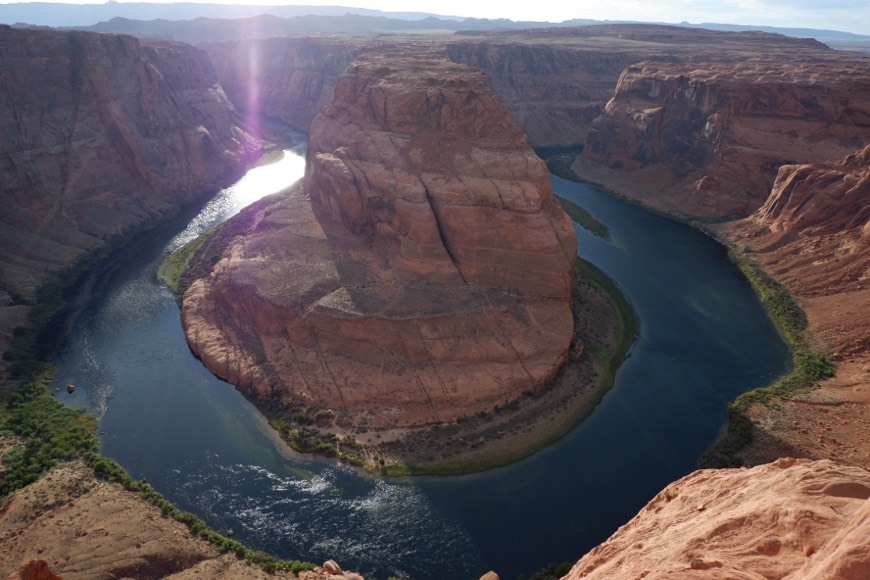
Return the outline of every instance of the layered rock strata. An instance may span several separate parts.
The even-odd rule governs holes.
[[[2,26],[0,32],[0,179],[3,183],[0,222],[0,309],[1,347],[5,349],[12,326],[25,324],[27,307],[34,300],[36,289],[54,274],[103,245],[114,236],[176,209],[182,204],[220,186],[242,168],[258,145],[241,127],[236,112],[221,89],[207,56],[200,50],[181,44],[145,44],[132,37],[43,30],[20,30]]]
[[[600,115],[622,70],[637,61],[640,56],[625,47],[617,47],[610,51],[600,50],[582,45],[576,46],[564,43],[564,37],[549,44],[538,42],[518,42],[486,40],[453,41],[446,45],[446,54],[454,61],[477,67],[485,72],[496,92],[511,111],[517,122],[527,134],[531,144],[536,147],[561,146],[585,143],[588,131],[594,119]]]
[[[860,468],[823,461],[781,459],[774,463],[750,469],[703,470],[695,472],[665,488],[631,520],[606,541],[585,555],[562,580],[629,578],[742,579],[771,578],[793,579],[826,578],[842,580],[866,579],[870,566],[870,473]]]
[[[732,243],[754,249],[754,255],[768,271],[795,294],[806,312],[816,344],[831,353],[837,364],[837,375],[815,392],[791,399],[772,409],[760,405],[750,411],[756,422],[755,431],[756,441],[742,456],[750,464],[768,461],[784,454],[837,459],[870,468],[870,412],[870,306],[870,145],[837,162],[782,166],[770,195],[759,210],[746,219],[719,227],[717,231]]]
[[[615,176],[589,175],[655,207],[683,216],[714,218],[743,217],[760,207],[767,197],[780,166],[786,163],[815,163],[841,157],[866,144],[870,129],[870,59],[820,49],[803,51],[791,58],[786,53],[762,52],[736,60],[733,56],[690,63],[647,62],[629,66],[621,75],[614,94],[590,130],[584,157],[618,172]]]
[[[200,46],[211,58],[222,86],[234,104],[255,119],[262,115],[280,120],[306,133],[314,117],[331,102],[335,83],[353,59],[353,54],[362,41],[348,36],[338,39],[276,37],[265,39],[204,43]]]
[[[308,417],[331,418],[321,428],[357,426],[384,429],[444,422],[483,411],[543,387],[566,359],[573,330],[570,299],[576,242],[573,225],[554,200],[546,168],[479,71],[427,53],[396,50],[363,53],[336,85],[334,100],[311,126],[307,172],[302,187],[262,201],[227,223],[200,250],[188,270],[194,279],[183,296],[182,317],[189,344],[209,367],[275,409],[304,408]]]

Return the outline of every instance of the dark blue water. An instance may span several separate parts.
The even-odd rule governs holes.
[[[615,279],[636,308],[640,323],[640,337],[617,374],[615,385],[591,415],[563,440],[519,463],[473,476],[382,480],[329,460],[298,456],[279,442],[258,412],[233,387],[214,378],[187,350],[173,296],[153,280],[156,265],[168,251],[234,213],[272,180],[273,189],[302,175],[299,166],[281,171],[281,185],[268,176],[252,187],[226,191],[182,233],[183,223],[149,234],[94,273],[92,298],[80,312],[57,366],[57,385],[73,382],[80,388],[72,395],[58,394],[67,403],[88,406],[99,418],[104,453],[117,459],[135,477],[144,477],[181,508],[197,513],[218,530],[232,529],[236,538],[277,555],[320,562],[330,557],[371,577],[476,578],[491,568],[509,580],[555,561],[574,560],[615,531],[666,484],[690,472],[726,422],[726,404],[742,391],[765,384],[786,369],[789,354],[745,281],[727,259],[723,248],[690,228],[615,199],[591,187],[554,178],[556,192],[584,207],[611,229],[608,241],[578,230],[580,254]]]

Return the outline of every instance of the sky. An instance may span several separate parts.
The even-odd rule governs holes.
[[[527,0],[523,2],[451,0],[304,0],[297,2],[282,0],[258,0],[251,2],[232,0],[192,0],[234,4],[280,5],[294,4],[315,5],[334,5],[371,8],[386,11],[415,11],[444,15],[558,22],[574,18],[585,18],[599,20],[628,20],[676,23],[684,21],[692,23],[711,22],[841,30],[870,36],[870,0]],[[103,0],[45,0],[69,3],[103,3]],[[11,0],[0,0],[1,4]]]

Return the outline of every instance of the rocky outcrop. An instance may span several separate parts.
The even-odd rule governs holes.
[[[261,114],[280,120],[306,133],[314,117],[332,100],[335,83],[353,59],[353,54],[362,41],[347,37],[337,39],[315,38],[278,38],[205,43],[199,46],[210,56],[222,86],[233,103],[254,120]]]
[[[324,563],[322,567],[317,567],[311,571],[300,572],[299,580],[364,580],[362,576],[353,572],[349,572],[342,569],[339,564],[333,560],[329,560]]]
[[[586,47],[555,42],[551,44],[486,40],[451,41],[446,47],[446,54],[454,61],[477,67],[485,72],[494,90],[513,114],[520,127],[527,133],[530,143],[536,147],[584,144],[592,121],[600,115],[622,70],[639,59],[634,52],[619,47],[609,52]]]
[[[205,192],[219,187],[240,170],[258,145],[241,128],[235,112],[222,91],[207,56],[193,47],[176,44],[144,44],[132,37],[42,30],[21,30],[5,27],[0,28],[0,176],[3,185],[0,221],[0,322],[6,342],[12,325],[21,324],[38,287],[50,277],[116,236],[174,210]]]
[[[847,233],[863,237],[870,236],[870,157],[870,145],[835,163],[827,163],[781,166],[771,192],[766,202],[751,218],[751,222],[767,228],[772,232],[790,232],[799,231],[809,236],[827,236]]]
[[[31,560],[23,564],[8,576],[6,580],[62,580],[62,578],[51,571],[46,560],[38,559],[40,560]]]
[[[769,461],[785,453],[818,458],[833,458],[870,468],[870,413],[870,337],[866,331],[870,326],[870,149],[869,145],[837,162],[781,166],[769,197],[759,210],[748,218],[718,227],[717,232],[733,244],[749,247],[766,270],[796,295],[807,314],[815,342],[832,354],[837,364],[837,375],[812,393],[791,399],[774,408],[759,405],[751,411],[755,424],[755,442],[741,455],[750,464]]]
[[[583,557],[563,579],[661,578],[748,579],[763,578],[860,580],[870,571],[870,473],[860,468],[823,461],[782,459],[774,463],[750,469],[699,470],[665,488],[631,520],[606,541]]]
[[[782,163],[815,163],[845,155],[864,145],[870,130],[870,82],[865,72],[870,69],[870,60],[821,49],[808,49],[795,55],[761,52],[738,59],[728,55],[715,60],[703,57],[706,62],[679,63],[647,62],[628,67],[619,79],[614,95],[589,132],[584,157],[621,173],[620,180],[630,179],[632,185],[619,191],[677,215],[714,218],[747,216],[764,202]]]
[[[186,525],[161,513],[161,509],[120,485],[95,478],[92,468],[78,461],[57,465],[37,481],[4,497],[0,515],[0,577],[10,580],[88,580],[96,578],[163,578],[173,580],[196,580],[204,578],[241,580],[296,579],[297,574],[280,570],[267,573],[258,565],[231,552],[223,553],[211,542],[190,531]],[[324,576],[333,580],[362,580],[362,576],[343,570],[339,576]],[[298,578],[306,578],[304,571]]]
[[[483,411],[543,387],[567,357],[573,329],[570,298],[576,242],[573,226],[554,199],[544,163],[536,157],[481,72],[426,52],[397,50],[365,52],[339,81],[333,101],[311,125],[307,173],[302,188],[263,201],[231,220],[202,247],[188,270],[196,277],[183,297],[182,317],[190,346],[213,371],[242,387],[274,410],[303,408],[306,417],[319,417],[323,429],[358,427],[381,429],[439,423]]]

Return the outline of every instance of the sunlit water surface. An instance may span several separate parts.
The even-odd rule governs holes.
[[[300,456],[278,441],[260,413],[232,387],[212,376],[188,350],[180,325],[178,308],[171,293],[154,281],[155,266],[171,251],[238,212],[242,207],[299,179],[305,168],[300,152],[288,151],[282,162],[253,169],[234,186],[222,191],[199,212],[138,238],[96,270],[87,285],[91,294],[78,313],[57,364],[57,384],[75,383],[79,388],[71,395],[57,394],[67,404],[85,406],[99,418],[104,453],[118,460],[134,477],[143,477],[183,509],[195,512],[220,531],[233,530],[233,537],[276,555],[320,562],[330,558],[373,577],[474,578],[493,568],[506,578],[527,574],[553,561],[574,560],[614,531],[667,483],[691,471],[724,424],[726,403],[743,390],[764,384],[787,367],[788,353],[745,281],[729,262],[722,248],[695,230],[619,201],[591,187],[553,178],[556,191],[584,207],[610,228],[610,240],[599,239],[578,228],[580,254],[603,269],[621,285],[637,310],[641,332],[611,391],[587,420],[560,442],[515,465],[470,476],[385,481],[329,460]]]

